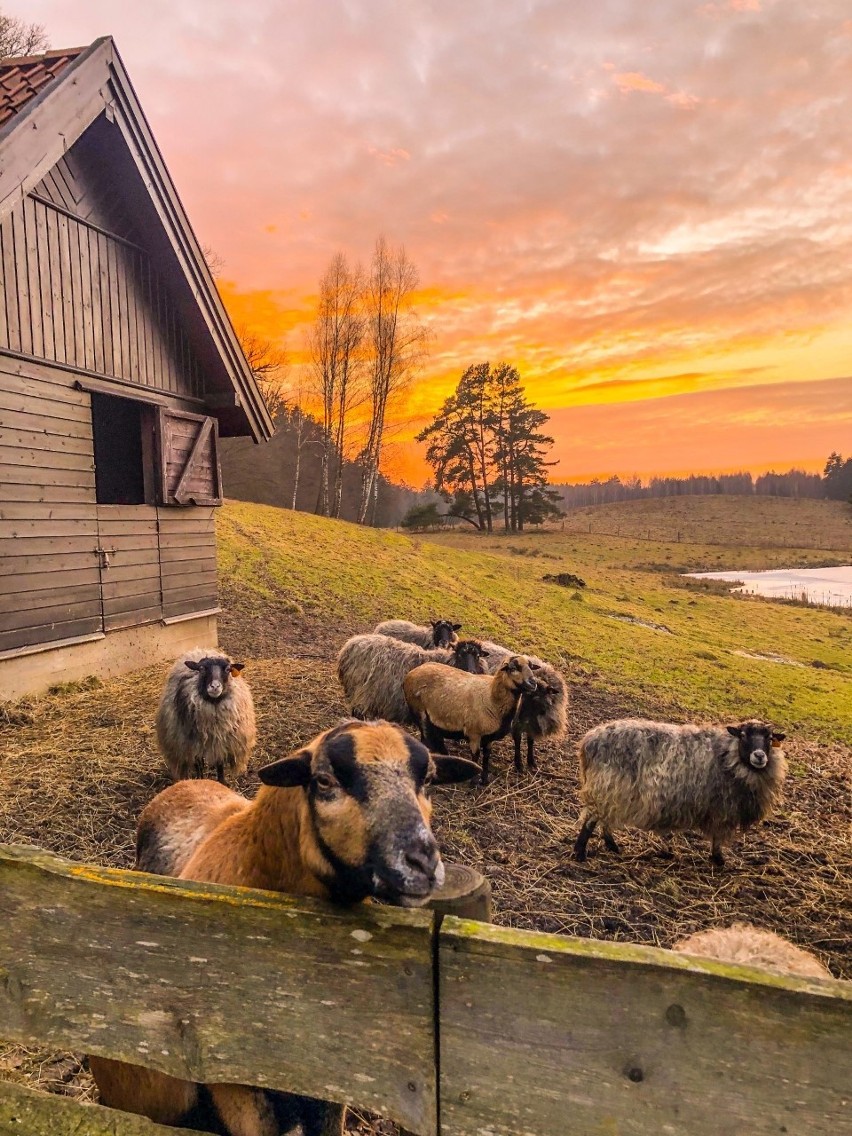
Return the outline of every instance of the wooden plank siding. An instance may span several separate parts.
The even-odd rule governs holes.
[[[203,387],[201,371],[171,297],[145,250],[98,228],[34,192],[0,226],[0,287],[4,298],[0,323],[0,348],[183,396],[195,397]]]
[[[215,507],[179,509],[158,507],[163,617],[170,618],[196,611],[211,610],[218,606],[217,580],[215,562]]]

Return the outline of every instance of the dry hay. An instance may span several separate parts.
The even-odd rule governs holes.
[[[778,931],[819,956],[837,977],[852,978],[852,856],[850,852],[850,754],[842,746],[819,746],[793,735],[786,745],[791,768],[783,808],[734,846],[723,871],[710,867],[708,842],[694,834],[674,838],[674,859],[667,859],[661,840],[641,833],[620,833],[623,855],[618,858],[592,843],[588,862],[575,864],[570,851],[578,825],[576,741],[591,726],[614,716],[654,714],[654,706],[628,704],[585,679],[571,682],[570,733],[563,747],[541,746],[539,773],[516,775],[508,741],[495,747],[494,778],[486,790],[464,786],[436,791],[435,828],[447,856],[480,869],[492,882],[496,922],[527,928],[667,947],[690,932],[739,919]],[[132,866],[135,820],[143,805],[169,782],[156,746],[152,720],[167,667],[156,666],[92,689],[77,685],[55,695],[21,704],[0,720],[0,842],[34,844],[74,859],[124,867]],[[325,628],[281,621],[276,634],[264,627],[263,646],[287,653],[284,657],[250,660],[256,622],[227,620],[222,638],[232,653],[244,652],[257,708],[259,745],[250,770],[237,787],[253,793],[257,766],[294,749],[344,714],[332,659],[345,631],[330,638]],[[74,1056],[0,1046],[0,1076],[89,1099],[93,1087]],[[352,1115],[350,1132],[393,1132],[392,1126]]]

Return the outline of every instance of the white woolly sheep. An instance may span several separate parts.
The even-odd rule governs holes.
[[[445,739],[467,739],[474,757],[481,755],[482,772],[481,784],[488,784],[491,743],[504,737],[509,731],[522,693],[536,691],[536,681],[527,656],[509,656],[493,676],[469,674],[431,663],[416,668],[407,675],[403,683],[405,698],[419,725],[424,742],[436,752],[445,753]]]
[[[443,863],[430,825],[431,807],[426,787],[430,778],[436,783],[464,781],[479,772],[476,764],[461,758],[434,756],[394,724],[349,722],[322,733],[304,748],[259,770],[262,786],[253,801],[210,781],[179,782],[160,793],[143,811],[137,838],[138,864],[156,865],[160,872],[188,880],[253,887],[321,898],[349,906],[373,897],[403,907],[421,907],[443,880]],[[222,1133],[226,1136],[276,1136],[294,1129],[312,1136],[342,1134],[344,1107],[302,1097],[228,1084],[197,1085],[151,1070],[91,1055],[90,1066],[104,1104],[155,1119],[160,1124]],[[183,838],[194,845],[188,860],[179,847]],[[192,824],[204,828],[204,838],[194,842]]]
[[[459,641],[450,649],[426,649],[415,644],[375,633],[351,637],[340,650],[337,660],[337,673],[351,713],[359,719],[380,719],[405,724],[413,720],[403,692],[403,679],[413,669],[429,661],[473,673],[482,673],[482,651],[477,642],[471,640]]]
[[[384,635],[405,642],[413,643],[425,649],[444,648],[451,647],[457,640],[456,632],[462,628],[461,624],[442,619],[433,621],[427,626],[416,624],[406,620],[394,620],[379,622],[372,634]]]
[[[251,693],[246,681],[239,677],[245,665],[234,662],[215,648],[196,648],[176,660],[167,678],[156,717],[156,730],[159,746],[174,780],[204,776],[206,766],[215,769],[218,780],[224,783],[226,770],[239,775],[245,771],[256,740],[256,719]]]
[[[666,835],[674,831],[699,830],[711,839],[713,863],[724,865],[723,848],[738,830],[744,830],[764,818],[780,798],[787,765],[779,744],[785,736],[763,721],[751,720],[727,727],[680,725],[630,719],[608,722],[589,731],[579,744],[581,796],[585,808],[581,816],[581,828],[575,844],[575,858],[585,860],[587,842],[598,823],[602,823],[604,844],[612,852],[620,851],[612,833],[615,828],[626,826]]]
[[[744,965],[761,967],[782,973],[806,977],[831,978],[831,974],[815,955],[793,944],[777,934],[746,923],[737,922],[726,928],[716,927],[695,933],[674,944],[672,950],[686,954]]]

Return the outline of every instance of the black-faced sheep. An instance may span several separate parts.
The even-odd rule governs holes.
[[[259,770],[262,787],[252,802],[210,781],[179,783],[163,791],[145,808],[137,840],[138,862],[157,865],[161,873],[198,881],[256,887],[324,898],[347,906],[374,897],[404,907],[422,906],[443,879],[443,866],[432,830],[427,784],[460,781],[475,775],[479,767],[465,759],[433,755],[394,724],[349,722],[321,734],[303,749]],[[306,1136],[327,1136],[342,1131],[343,1107],[242,1086],[190,1084],[157,1072],[93,1056],[89,1062],[104,1104],[180,1127],[190,1126],[234,1136],[278,1136],[299,1121]],[[181,839],[192,840],[188,816],[206,831],[187,859],[180,849]],[[208,810],[221,818],[211,829],[204,819]],[[232,799],[232,812],[221,819],[228,797]]]
[[[530,667],[536,682],[536,691],[522,693],[511,727],[515,750],[514,754],[516,770],[522,772],[521,741],[525,735],[527,740],[527,765],[529,769],[536,769],[535,750],[535,741],[543,739],[561,740],[565,735],[567,719],[567,691],[563,676],[550,664],[531,656]]]
[[[585,860],[587,842],[598,823],[602,823],[604,843],[609,850],[619,852],[612,829],[626,826],[661,834],[696,829],[711,838],[713,863],[724,865],[723,848],[738,830],[744,830],[764,818],[780,798],[787,765],[779,744],[785,736],[762,721],[749,720],[727,727],[677,725],[639,720],[618,720],[600,725],[587,733],[579,745],[581,793],[584,809],[575,848],[576,859]]]
[[[476,641],[468,640],[458,642],[450,649],[426,649],[415,644],[377,634],[355,635],[345,643],[337,657],[337,673],[351,713],[359,719],[380,719],[405,724],[413,720],[403,692],[403,679],[413,669],[429,661],[473,673],[482,673],[482,650]]]
[[[451,647],[457,640],[456,632],[461,629],[462,625],[448,620],[441,619],[430,622],[428,626],[418,625],[406,620],[390,620],[379,623],[372,633],[390,637],[401,641],[413,643],[425,649],[442,648]]]
[[[218,780],[224,783],[226,770],[237,775],[245,771],[256,740],[256,721],[252,697],[248,685],[240,676],[243,666],[215,649],[197,648],[180,656],[175,662],[167,678],[156,716],[157,740],[173,780],[204,776],[206,765],[215,769]]]
[[[446,752],[445,739],[467,739],[474,757],[481,757],[482,770],[481,784],[488,784],[491,743],[504,737],[509,731],[522,693],[536,691],[536,681],[527,656],[517,655],[505,660],[495,675],[476,675],[464,673],[439,665],[428,663],[416,668],[407,675],[403,684],[406,700],[419,726],[424,742],[437,752]]]
[[[736,922],[727,928],[717,927],[695,933],[676,943],[671,949],[680,953],[744,965],[761,967],[782,973],[805,977],[832,978],[831,974],[815,955],[795,945],[773,932],[760,929],[750,924]]]

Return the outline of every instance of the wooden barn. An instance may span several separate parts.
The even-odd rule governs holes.
[[[218,436],[250,435],[257,443],[271,437],[272,424],[115,45],[105,37],[86,48],[0,62],[0,700],[43,690],[54,683],[129,670],[193,646],[216,643],[217,592],[214,517],[222,498]]]

